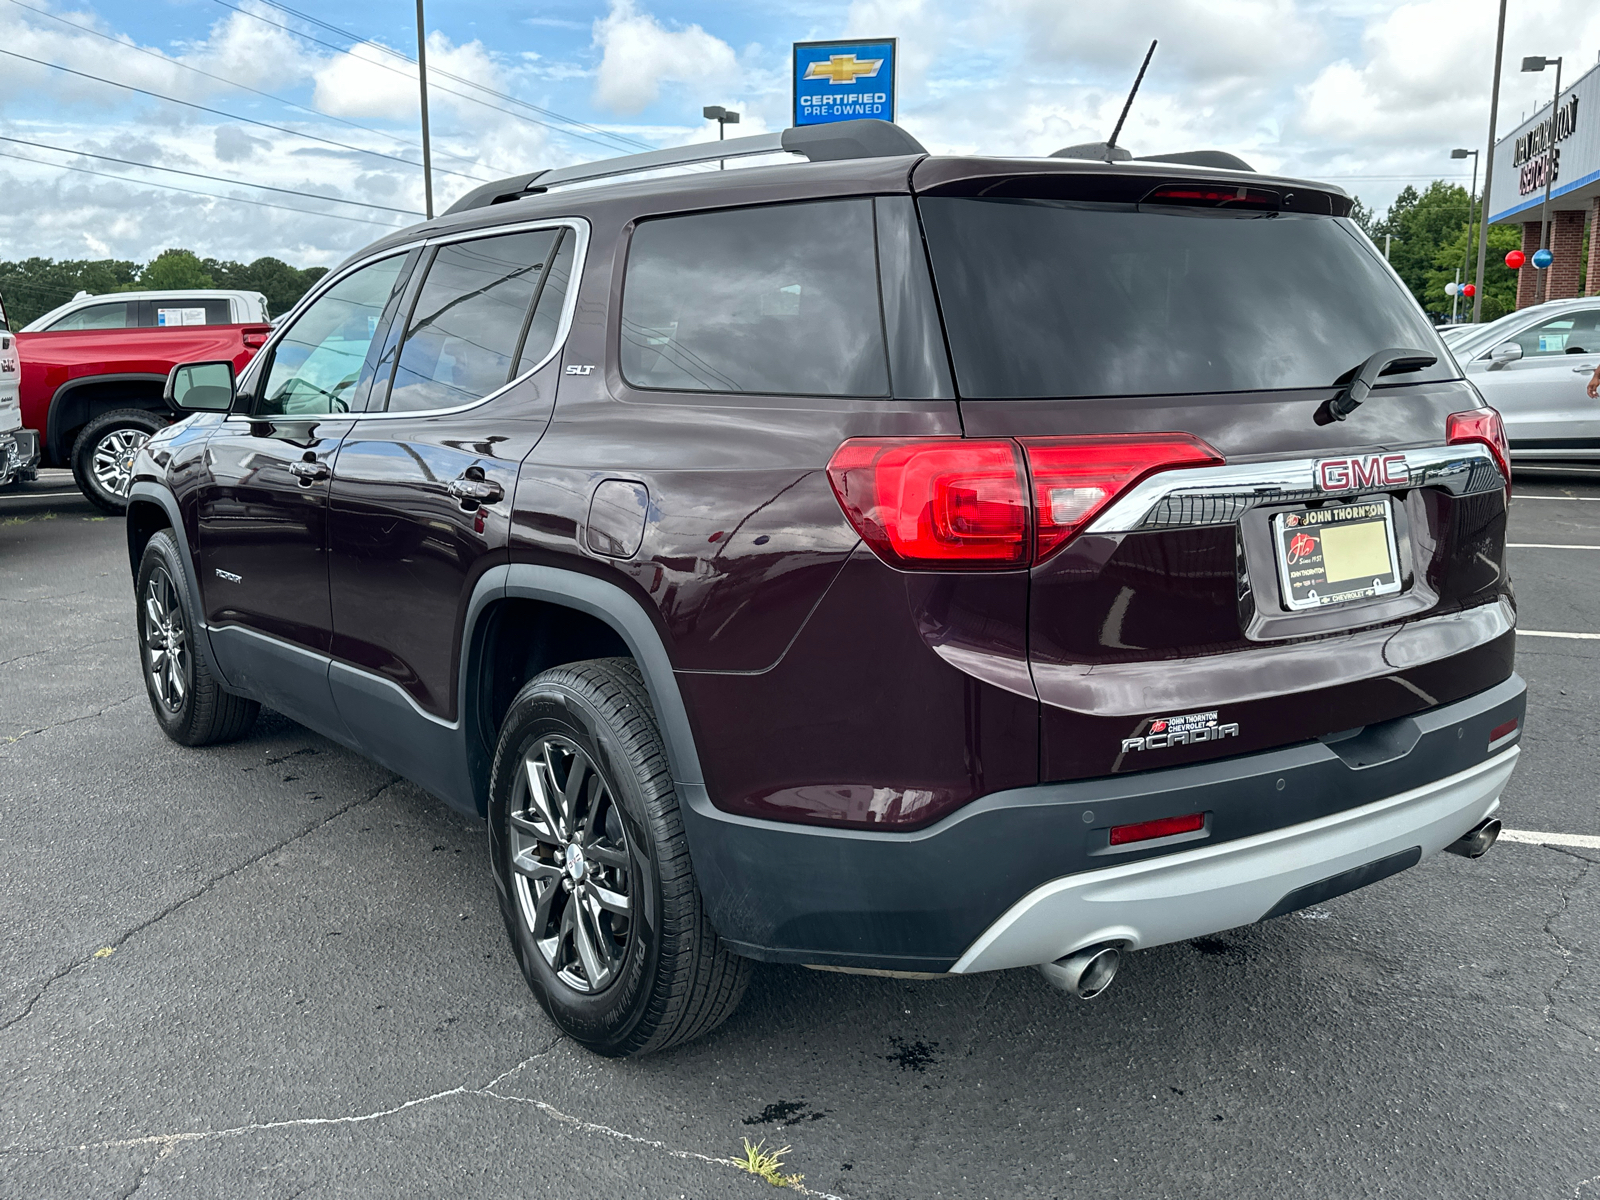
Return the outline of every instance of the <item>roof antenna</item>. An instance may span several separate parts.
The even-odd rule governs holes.
[[[1137,75],[1112,134],[1105,148],[1105,161],[1111,164],[1118,137],[1156,49],[1157,41],[1153,39]]]

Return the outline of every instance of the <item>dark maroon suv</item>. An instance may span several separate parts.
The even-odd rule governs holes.
[[[1515,610],[1504,555],[1508,476],[1502,430],[1332,187],[1260,175],[1214,152],[1121,161],[930,156],[894,126],[856,121],[517,177],[473,192],[441,218],[383,239],[324,278],[235,381],[229,364],[187,364],[168,379],[171,402],[196,414],[153,438],[140,456],[127,523],[145,673],[156,721],[185,745],[241,737],[264,703],[488,821],[490,859],[510,940],[530,985],[561,1029],[603,1054],[639,1054],[694,1038],[729,1016],[755,960],[894,974],[966,973],[1031,966],[1083,997],[1105,988],[1122,953],[1258,921],[1361,887],[1444,849],[1481,855],[1518,753],[1525,685],[1513,672]],[[627,179],[629,172],[782,151],[810,161]]]

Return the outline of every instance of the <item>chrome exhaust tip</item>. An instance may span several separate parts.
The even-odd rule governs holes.
[[[1473,859],[1481,857],[1493,846],[1502,829],[1502,822],[1496,818],[1488,818],[1457,840],[1444,848],[1449,852]]]
[[[1114,944],[1103,944],[1086,948],[1052,962],[1040,964],[1039,969],[1050,983],[1073,996],[1085,1000],[1094,999],[1110,986],[1119,968],[1122,955],[1121,947]]]

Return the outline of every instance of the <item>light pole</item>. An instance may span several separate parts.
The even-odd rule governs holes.
[[[424,0],[417,0],[417,30],[422,147],[425,190],[425,205],[426,219],[430,220],[434,217],[433,194],[431,172],[431,151],[428,109],[428,90],[426,76],[426,42],[424,12]]]
[[[719,126],[719,141],[725,140],[725,128],[727,124],[736,124],[740,122],[740,114],[720,106],[705,106],[702,111],[705,119],[717,121]],[[719,170],[725,169],[725,160],[719,163]]]
[[[1469,209],[1466,233],[1466,244],[1464,248],[1462,272],[1458,279],[1465,276],[1469,269],[1473,232],[1476,197],[1476,182],[1480,151],[1458,148],[1451,151],[1451,158],[1458,160],[1471,156],[1474,162],[1471,188],[1469,192]],[[1474,290],[1474,301],[1476,298],[1476,289]]]
[[[1552,63],[1555,65],[1555,84],[1550,118],[1551,128],[1551,143],[1546,149],[1546,180],[1541,211],[1541,230],[1540,249],[1548,249],[1549,225],[1549,215],[1548,208],[1554,172],[1555,128],[1555,115],[1559,100],[1562,63],[1562,57],[1527,56],[1522,60],[1521,71],[1539,73]],[[1546,283],[1549,267],[1536,272],[1536,284],[1535,305],[1543,303],[1547,292]]]
[[[1507,0],[1500,0],[1487,147],[1487,163],[1485,169],[1485,197],[1480,224],[1472,316],[1473,324],[1480,320],[1483,295],[1488,227],[1488,201],[1490,197],[1494,164],[1494,151],[1500,88]]]

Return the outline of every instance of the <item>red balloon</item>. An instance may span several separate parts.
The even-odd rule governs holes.
[[[1526,257],[1522,251],[1518,250],[1513,250],[1508,252],[1505,258],[1505,263],[1507,267],[1514,270],[1522,268],[1526,262]]]
[[[1463,286],[1462,290],[1462,294],[1469,298],[1474,297],[1476,290],[1475,284],[1470,283]]]

